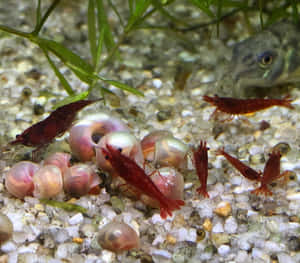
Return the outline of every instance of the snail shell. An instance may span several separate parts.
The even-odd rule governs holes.
[[[173,168],[169,167],[165,167],[158,169],[155,173],[151,175],[151,179],[154,183],[165,196],[171,199],[177,200],[181,200],[183,199],[184,189],[184,181],[183,176],[180,172]],[[154,199],[142,194],[140,198],[145,203],[153,207],[159,207],[159,203]]]
[[[141,143],[144,156],[148,161],[152,162],[156,166],[171,166],[176,168],[183,169],[187,167],[187,162],[188,146],[179,140],[172,136],[169,132],[165,131],[156,131],[151,133],[144,138]]]
[[[115,252],[120,252],[130,250],[135,248],[139,248],[140,244],[139,238],[135,230],[133,229],[128,225],[122,222],[116,222],[114,221],[107,224],[99,230],[98,241],[102,248]]]
[[[54,165],[58,167],[64,175],[64,173],[70,166],[70,163],[71,155],[67,153],[59,152],[57,152],[50,155],[44,160],[43,165]]]
[[[51,165],[45,165],[35,172],[33,178],[34,188],[33,195],[38,198],[51,198],[56,196],[61,192],[62,192],[63,187],[63,183],[62,174],[60,170],[57,166]]]
[[[171,132],[163,130],[158,130],[150,133],[143,138],[141,142],[141,145],[145,159],[149,161],[153,161],[154,159],[155,147],[155,143],[159,140],[168,136],[172,136]]]
[[[39,169],[39,165],[36,164],[31,162],[26,161],[22,161],[12,166],[12,167],[8,172],[5,177],[5,185],[9,193],[18,198],[22,199],[26,196],[31,196],[33,193],[34,188],[33,177],[35,172]]]
[[[128,132],[122,131],[112,132],[105,135],[101,139],[97,145],[96,150],[96,162],[98,167],[104,170],[109,172],[114,173],[113,166],[112,168],[110,162],[106,160],[104,155],[101,149],[106,148],[106,144],[118,149],[122,149],[122,154],[123,154],[132,159],[138,164],[142,166],[144,161],[142,150],[140,143],[135,136]]]
[[[75,196],[82,196],[87,194],[100,184],[100,179],[99,177],[89,165],[83,164],[77,164],[67,169],[63,177],[64,184],[64,188],[65,192]]]
[[[94,148],[102,136],[108,133],[115,131],[128,131],[129,129],[125,123],[119,119],[111,116],[105,113],[97,113],[99,114],[92,115],[74,125],[70,131],[69,143],[71,148],[72,153],[81,161],[89,161],[95,156],[95,152]]]

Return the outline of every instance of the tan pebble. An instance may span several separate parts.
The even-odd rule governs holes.
[[[173,225],[176,226],[182,226],[186,224],[184,223],[186,223],[183,215],[181,214],[177,214],[174,219],[173,221]]]
[[[231,204],[228,202],[224,201],[220,203],[219,203],[214,211],[217,215],[225,217],[229,216],[231,213]]]
[[[37,204],[33,207],[38,211],[44,211],[44,205],[40,204]]]
[[[175,237],[169,234],[166,236],[166,239],[167,243],[168,243],[172,245],[176,244],[177,240]]]
[[[262,133],[262,132],[258,130],[259,131],[254,132],[254,136],[256,139],[260,137]]]
[[[291,216],[290,218],[289,216],[289,221],[291,222],[300,223],[300,221],[299,217],[295,216]]]
[[[83,243],[83,239],[79,237],[74,237],[72,240],[73,242],[79,244]]]
[[[7,263],[8,261],[8,255],[4,255],[0,256],[0,263]]]
[[[204,222],[202,226],[205,231],[209,231],[209,233],[212,229],[212,223],[210,219],[208,218],[207,217],[204,221]]]
[[[230,236],[228,234],[224,233],[211,233],[211,239],[213,243],[215,246],[219,246],[224,244],[228,244],[230,241]]]
[[[77,200],[76,198],[72,198],[68,200],[67,203],[74,204],[76,204]]]

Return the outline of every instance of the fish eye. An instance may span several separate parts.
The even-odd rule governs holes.
[[[262,53],[259,57],[259,62],[262,67],[264,67],[272,64],[273,62],[273,54],[270,52],[266,52]]]
[[[118,150],[121,154],[123,149],[122,148],[118,148]]]

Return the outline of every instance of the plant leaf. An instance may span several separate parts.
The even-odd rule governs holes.
[[[150,5],[151,4],[151,0],[139,0],[137,1],[136,2],[135,7],[132,13],[131,14],[127,24],[125,28],[125,32],[127,32],[131,30],[133,26],[137,23],[138,20],[142,18],[143,15],[146,11]]]
[[[52,108],[54,110],[58,108],[67,104],[69,104],[80,100],[84,100],[89,94],[89,92],[87,91],[83,91],[85,92],[82,92],[78,94],[71,96],[67,97],[64,99],[56,103]]]
[[[39,201],[43,204],[49,205],[55,207],[63,209],[67,211],[74,212],[78,212],[86,214],[88,211],[87,209],[79,205],[74,204],[66,202],[62,202],[54,200],[44,199],[44,198]]]
[[[130,86],[126,84],[116,81],[112,80],[102,79],[103,81],[116,87],[129,92],[139,96],[142,96],[143,98],[144,94],[143,93],[137,90],[137,89]]]
[[[108,22],[107,15],[106,16],[107,11],[104,7],[103,2],[102,0],[96,0],[97,5],[98,23],[98,30],[101,30],[101,27],[105,26],[104,27],[106,28],[104,36],[104,40],[105,46],[109,52],[115,45],[115,41],[114,43],[113,35]]]
[[[191,3],[200,9],[205,13],[212,18],[216,17],[215,16],[213,12],[211,11],[209,7],[210,7],[211,1],[195,0],[189,0]]]
[[[96,26],[95,9],[95,5],[94,0],[89,0],[88,7],[88,36],[91,54],[94,67],[96,64],[97,48],[96,37],[97,39],[96,32]]]
[[[38,37],[40,38],[37,38],[37,42],[42,48],[46,49],[54,54],[65,64],[76,74],[78,78],[85,82],[89,84],[91,84],[93,78],[90,78],[90,75],[93,75],[93,69],[91,65],[89,64],[79,56],[68,49],[61,44],[56,42],[55,41],[42,38]]]
[[[46,50],[42,49],[51,67],[58,78],[63,86],[66,92],[70,95],[74,95],[75,93],[70,85],[63,75],[56,66],[49,56],[48,52]]]

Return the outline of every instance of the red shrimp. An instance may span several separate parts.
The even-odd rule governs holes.
[[[250,167],[246,165],[242,162],[236,158],[230,155],[224,151],[224,148],[220,148],[222,149],[217,150],[216,154],[219,155],[223,155],[239,172],[245,177],[250,180],[260,180],[261,176],[261,172],[258,172]]]
[[[279,151],[275,150],[273,150],[269,156],[269,158],[265,165],[263,173],[263,175],[260,180],[261,184],[260,187],[251,192],[257,195],[262,194],[266,195],[272,195],[272,192],[268,189],[267,184],[269,184],[273,181],[277,179],[281,176],[280,171],[280,161],[281,155]]]
[[[22,134],[17,135],[15,140],[9,143],[9,144],[13,145],[18,144],[22,144],[26,146],[37,147],[39,148],[49,143],[56,137],[63,134],[67,130],[68,130],[75,118],[77,112],[86,106],[100,100],[81,100],[62,106],[58,108],[54,111],[45,119],[31,126],[21,133]]]
[[[206,147],[206,142],[204,141],[200,141],[200,144],[197,149],[193,151],[193,160],[199,180],[201,184],[201,185],[198,189],[197,187],[197,192],[206,198],[209,198],[209,195],[207,191],[207,187],[208,167],[208,152],[209,148]]]
[[[287,96],[282,99],[265,99],[261,98],[249,99],[240,99],[225,97],[220,97],[216,95],[213,97],[207,96],[203,96],[204,101],[216,106],[216,111],[212,114],[215,115],[217,111],[235,115],[239,115],[253,113],[262,110],[266,109],[273,106],[278,106],[285,107],[291,109],[295,109],[291,104],[292,100]]]
[[[127,183],[134,187],[138,189],[150,197],[155,199],[159,202],[160,206],[160,215],[164,220],[168,215],[172,216],[172,211],[178,209],[184,205],[184,201],[180,200],[173,200],[165,196],[153,182],[150,178],[145,172],[135,161],[124,155],[117,149],[107,144],[106,145],[106,149],[102,147],[102,151],[111,164],[114,168],[119,176],[123,178]]]

